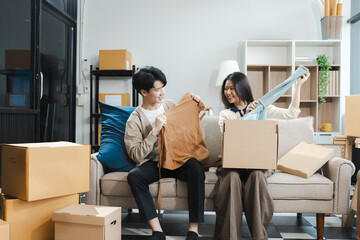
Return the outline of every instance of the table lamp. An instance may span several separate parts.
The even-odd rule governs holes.
[[[218,72],[216,83],[216,86],[222,86],[222,84],[225,78],[231,73],[240,71],[239,68],[237,61],[233,60],[227,60],[222,62]]]

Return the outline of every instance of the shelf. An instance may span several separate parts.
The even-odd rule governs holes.
[[[246,61],[247,65],[259,65],[257,64],[266,65],[282,65],[291,66],[292,61],[291,57],[292,53],[292,41],[290,40],[277,41],[267,40],[251,40],[246,42]]]
[[[332,129],[335,133],[336,132],[340,131],[339,114],[340,114],[339,109],[340,102],[340,98],[336,97],[338,98],[326,98],[326,102],[324,103],[318,103],[318,116],[319,114],[318,121],[318,127],[317,131],[320,131],[320,124],[325,123],[332,123]]]
[[[300,100],[300,103],[317,103],[317,100]]]
[[[275,102],[273,104],[274,106],[287,109],[288,108],[291,101],[291,99],[287,98],[280,98]]]
[[[301,112],[299,117],[312,116],[314,119],[314,131],[320,131],[319,126],[323,123],[332,123],[333,131],[338,133],[341,129],[340,118],[340,99],[341,74],[343,75],[341,64],[341,40],[275,40],[248,40],[245,45],[245,64],[254,96],[257,99],[285,80],[301,65],[309,69],[310,73],[310,78],[305,82],[301,88],[300,99],[300,106]],[[320,67],[316,64],[316,57],[321,54],[325,54],[328,58],[332,68],[330,71],[329,85],[325,103],[321,103],[319,99],[319,71]],[[292,98],[292,88],[285,93],[273,105],[283,108],[288,108]],[[303,57],[304,61],[300,61],[300,57]],[[335,81],[330,80],[335,78]]]
[[[328,95],[330,96],[325,96],[325,98],[339,98],[341,96],[337,95]]]
[[[90,69],[90,142],[93,151],[98,151],[100,146],[99,147],[100,141],[100,133],[99,129],[100,119],[99,106],[98,102],[99,98],[99,84],[101,77],[117,77],[117,80],[125,80],[118,77],[131,77],[135,71],[135,66],[133,65],[131,70],[98,70],[100,69],[93,70],[93,66],[91,64]],[[137,107],[138,103],[138,93],[132,85],[132,105]],[[95,78],[93,81],[93,77]]]
[[[314,118],[314,122],[313,126],[314,128],[314,132],[317,128],[317,103],[316,101],[314,102],[300,102],[300,108],[301,112],[299,116],[300,117],[312,116]]]
[[[247,75],[253,95],[254,99],[258,99],[264,95],[268,90],[269,78],[269,66],[262,66],[259,65],[255,66],[248,66],[247,71]]]
[[[4,107],[0,107],[0,114],[36,114],[40,113],[40,110],[38,109],[22,108],[14,108]]]
[[[308,66],[307,68],[309,69],[310,75],[309,79],[305,82],[301,88],[301,92],[300,96],[301,100],[313,100],[317,101],[318,83],[318,66]]]
[[[271,65],[270,68],[269,90],[273,89],[275,87],[287,79],[292,73],[292,67],[290,66],[284,65],[286,66],[277,66]],[[283,94],[284,96],[288,95],[291,96],[291,88],[290,88]]]
[[[132,76],[133,72],[132,70],[93,70],[93,75],[98,76],[119,76],[117,77],[126,76]]]

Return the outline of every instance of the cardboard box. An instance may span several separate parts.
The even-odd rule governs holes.
[[[278,139],[277,122],[272,120],[226,120],[225,119],[223,129],[222,164],[223,168],[238,168],[261,169],[276,169],[276,165],[278,149]]]
[[[55,240],[116,240],[121,240],[121,207],[115,207],[97,206],[89,205],[72,205],[54,212],[52,218],[55,223]]]
[[[116,106],[130,106],[130,94],[126,93],[99,93],[99,101],[100,101],[109,105]],[[100,113],[100,108],[99,111]]]
[[[85,192],[89,191],[90,177],[90,146],[77,144],[68,142],[52,142],[50,143],[9,144],[2,145],[2,192],[6,195],[28,201],[32,201]]]
[[[278,170],[305,178],[307,178],[311,176],[319,169],[329,160],[335,155],[335,150],[331,148],[327,148],[319,145],[307,143],[305,142],[301,142],[297,145],[281,158],[279,159],[278,164]]]
[[[122,50],[99,50],[99,70],[132,70],[131,55],[131,53],[125,49],[120,49]]]
[[[30,70],[31,54],[30,50],[12,50],[6,49],[5,52],[5,69],[7,70],[22,69],[26,70]]]
[[[0,239],[3,240],[10,240],[10,229],[9,224],[2,220],[0,220]]]
[[[346,96],[345,99],[345,135],[350,136],[356,137],[360,137],[360,123],[359,125],[360,119],[360,95],[352,95],[350,96]]]
[[[57,210],[73,204],[79,203],[79,194],[75,194],[67,196],[36,201],[28,202],[22,200],[11,198],[1,195],[0,203],[1,215],[4,220],[10,225],[10,234],[11,240],[45,240],[54,239],[54,224],[52,221],[52,213]]]

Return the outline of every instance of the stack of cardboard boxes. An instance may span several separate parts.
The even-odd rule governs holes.
[[[356,148],[360,148],[360,126],[359,122],[360,118],[360,95],[351,95],[345,97],[345,136],[341,136],[334,139],[334,143],[342,144],[342,155],[347,159],[355,162],[355,166],[358,166],[358,162],[360,159],[353,159],[352,154],[353,148],[352,150],[353,145]],[[354,215],[357,214],[359,218],[359,204],[358,200],[359,192],[359,180],[358,178],[352,200],[350,205],[349,214],[343,218],[343,227],[352,227],[353,225]],[[357,236],[360,237],[360,233],[359,229],[360,221],[357,221]],[[354,176],[359,176],[359,172],[355,172]],[[358,171],[360,169],[355,169]]]
[[[6,236],[9,232],[6,228],[10,227],[10,233],[11,240],[38,240],[54,239],[54,224],[52,221],[52,212],[73,204],[79,204],[79,193],[85,192],[89,191],[90,175],[90,146],[66,142],[53,142],[51,143],[7,144],[2,146],[2,190],[0,202],[0,216],[6,223],[0,221],[0,239],[8,239],[9,236]]]

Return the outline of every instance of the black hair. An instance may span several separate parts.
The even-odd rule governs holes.
[[[159,69],[155,67],[151,66],[148,66],[141,68],[135,72],[132,78],[132,83],[135,89],[139,92],[142,90],[149,92],[150,89],[154,87],[154,82],[158,80],[162,82],[164,86],[165,86],[167,82],[166,77],[163,72]]]
[[[230,80],[233,84],[237,95],[241,101],[251,102],[255,101],[254,100],[251,89],[248,79],[246,75],[240,72],[235,72],[233,73],[228,75],[224,80],[222,85],[221,92],[222,101],[225,106],[225,108],[229,108],[233,105],[229,103],[227,98],[224,93],[226,81]]]

